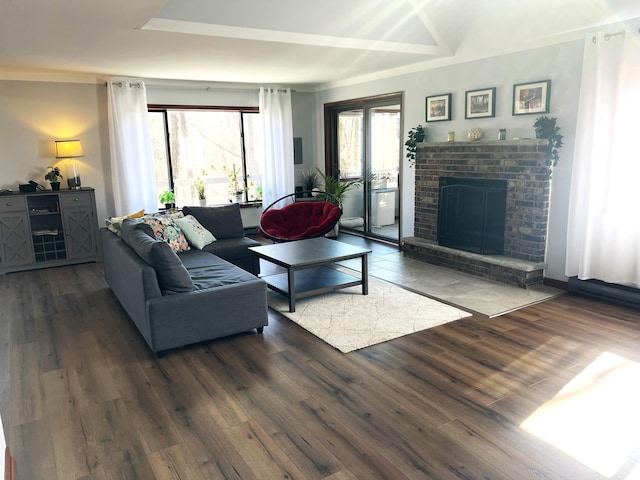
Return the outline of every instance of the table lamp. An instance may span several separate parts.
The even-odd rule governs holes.
[[[83,152],[80,140],[66,140],[64,141],[55,141],[56,151],[56,158],[67,159],[66,164],[67,182],[69,189],[79,189],[81,185],[78,162],[74,158],[83,156]]]

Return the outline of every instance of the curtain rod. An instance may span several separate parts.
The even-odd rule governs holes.
[[[625,36],[625,30],[623,30],[621,31],[612,33],[608,33],[604,35],[605,42],[606,41],[607,41],[612,37],[620,35]]]
[[[606,33],[603,37],[605,41],[609,41],[612,37],[618,36],[622,36],[623,38],[626,36],[626,32],[623,28],[623,30],[616,32],[610,33]],[[596,44],[597,40],[597,35],[592,36],[592,43]],[[640,28],[638,30],[640,33]]]
[[[139,88],[141,87],[141,83],[139,82],[134,83],[128,82],[129,87],[131,88],[135,86],[135,87]],[[113,82],[112,85],[115,85],[119,87],[123,87],[124,85],[124,83],[120,81],[118,82]],[[108,82],[104,85],[108,86]]]

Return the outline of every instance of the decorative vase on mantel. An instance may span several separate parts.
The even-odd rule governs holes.
[[[478,128],[471,128],[468,132],[468,140],[471,141],[477,141],[481,139],[483,135],[482,129]]]

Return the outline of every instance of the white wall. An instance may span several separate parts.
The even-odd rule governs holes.
[[[259,103],[259,89],[246,89],[220,88],[201,86],[159,85],[149,84],[146,86],[147,94],[147,103],[152,104],[175,105],[188,105],[242,107],[257,107]]]
[[[2,169],[0,188],[8,188],[18,192],[18,185],[33,180],[50,188],[44,177],[48,165],[57,165],[54,149],[54,140],[65,139],[78,139],[82,142],[84,157],[79,159],[82,187],[95,187],[97,208],[99,220],[107,216],[107,212],[114,211],[110,184],[109,147],[107,120],[107,94],[105,84],[54,83],[46,82],[0,81],[0,162]]]
[[[427,131],[427,141],[446,141],[448,131],[455,130],[457,140],[466,140],[467,131],[474,127],[482,128],[486,139],[496,140],[498,128],[507,128],[507,138],[535,138],[533,124],[539,115],[512,116],[513,84],[551,79],[550,116],[557,117],[565,145],[559,151],[560,159],[552,180],[551,204],[548,234],[547,265],[545,276],[565,281],[564,268],[568,198],[582,64],[583,44],[582,40],[553,46],[443,67],[347,86],[327,89],[319,93],[316,108],[316,121],[321,117],[325,103],[395,92],[404,92],[404,137],[410,128],[422,123]],[[465,120],[465,91],[496,87],[496,118]],[[404,161],[402,171],[402,237],[413,236],[415,171]],[[425,118],[425,97],[452,92],[452,121],[426,123]],[[324,158],[322,123],[317,123],[316,137],[317,159]]]

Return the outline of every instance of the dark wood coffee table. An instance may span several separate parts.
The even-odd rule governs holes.
[[[322,237],[248,248],[260,258],[286,269],[286,273],[262,276],[269,288],[287,297],[289,301],[289,312],[295,312],[295,303],[297,299],[358,285],[362,285],[362,295],[368,295],[368,255],[371,250],[332,240]],[[361,258],[362,268],[359,276],[337,270],[334,263],[355,258]]]

